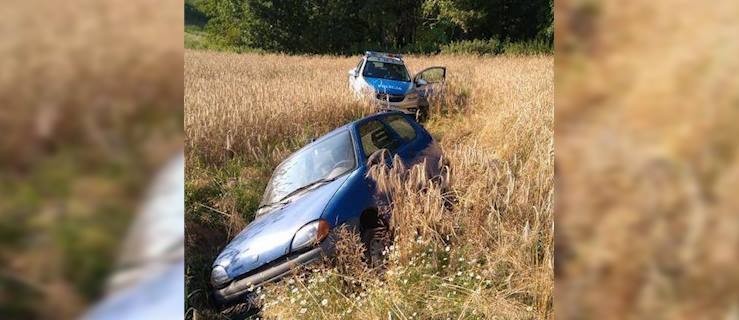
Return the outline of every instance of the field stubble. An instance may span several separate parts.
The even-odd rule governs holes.
[[[411,181],[396,181],[391,173],[385,182],[397,201],[392,208],[396,240],[388,252],[388,268],[381,278],[362,264],[356,237],[347,236],[337,264],[329,264],[306,277],[296,277],[261,290],[265,304],[262,316],[269,318],[319,317],[324,318],[444,318],[448,317],[473,319],[498,317],[514,319],[550,318],[553,308],[553,60],[551,56],[516,57],[414,56],[405,59],[413,72],[432,65],[445,65],[449,68],[446,96],[432,104],[432,115],[426,126],[440,143],[453,168],[448,191],[432,187],[414,193]],[[187,168],[186,197],[188,315],[219,318],[206,296],[209,265],[219,249],[248,222],[274,165],[309,139],[373,111],[371,107],[353,99],[346,85],[346,71],[356,64],[357,58],[323,57],[215,53],[188,51],[185,57],[185,112]],[[453,193],[456,205],[445,207],[443,199]]]

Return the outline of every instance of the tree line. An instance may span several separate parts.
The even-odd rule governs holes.
[[[480,51],[494,53],[502,52],[506,46],[521,48],[531,48],[535,51],[551,51],[553,39],[553,15],[552,0],[316,0],[185,0],[185,23],[200,25],[207,35],[207,41],[219,47],[256,49],[272,52],[330,54],[353,54],[369,50],[423,53],[432,53],[442,51]]]

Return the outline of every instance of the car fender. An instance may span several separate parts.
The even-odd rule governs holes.
[[[358,223],[359,216],[368,208],[375,208],[375,200],[373,196],[373,187],[369,181],[365,177],[366,170],[363,165],[357,171],[356,169],[342,186],[334,195],[326,207],[322,215],[322,219],[328,221],[335,227],[344,224],[354,225]]]

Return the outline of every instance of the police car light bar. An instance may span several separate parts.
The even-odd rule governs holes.
[[[401,59],[403,58],[401,54],[388,53],[382,52],[367,51],[364,53],[368,56],[385,57]]]

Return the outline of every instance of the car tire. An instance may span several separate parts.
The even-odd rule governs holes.
[[[228,319],[247,319],[258,314],[259,314],[259,308],[249,303],[238,303],[230,305],[224,307],[220,310],[220,314]]]
[[[368,267],[372,269],[381,269],[385,263],[385,251],[389,243],[389,230],[384,226],[380,226],[378,227],[370,228],[362,232],[362,240],[365,246],[365,257]]]
[[[429,106],[427,105],[425,106],[420,106],[417,113],[416,118],[416,120],[420,123],[426,122],[427,119],[428,121],[429,113]]]

